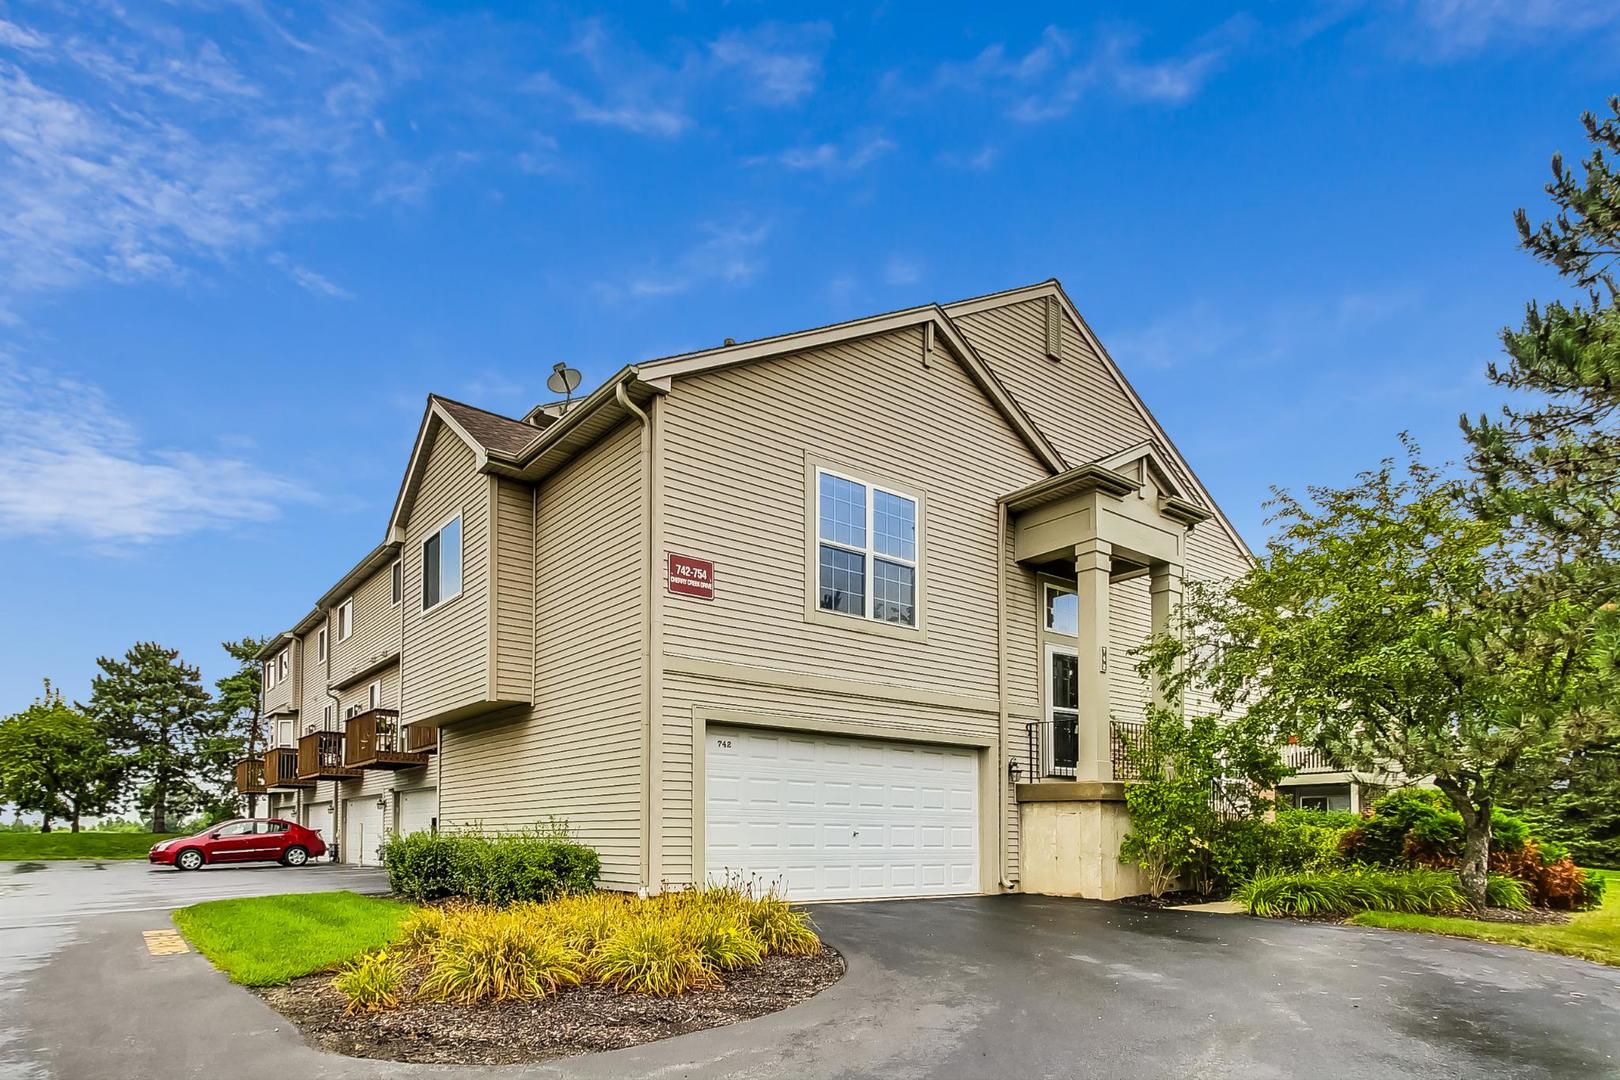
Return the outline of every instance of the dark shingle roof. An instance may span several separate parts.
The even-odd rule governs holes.
[[[433,397],[453,420],[485,449],[508,457],[513,456],[539,436],[542,428],[437,395]]]

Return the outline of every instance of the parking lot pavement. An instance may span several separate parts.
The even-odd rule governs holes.
[[[71,943],[85,926],[113,915],[133,918],[146,913],[152,926],[168,926],[167,910],[207,900],[278,893],[350,890],[365,893],[387,892],[386,878],[381,870],[320,863],[297,869],[265,864],[207,867],[189,874],[135,860],[119,861],[68,861],[0,862],[0,1080],[27,1080],[44,1075],[37,1047],[28,1046],[31,1036],[19,1017],[26,978]]]

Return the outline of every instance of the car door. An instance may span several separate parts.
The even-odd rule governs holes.
[[[215,830],[205,845],[207,858],[211,862],[239,862],[257,857],[255,853],[264,840],[256,832],[257,821],[239,821],[228,823]]]
[[[256,822],[259,845],[253,858],[265,860],[278,860],[283,856],[290,841],[290,828],[288,822],[277,820]]]

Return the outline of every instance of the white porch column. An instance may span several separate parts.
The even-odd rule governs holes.
[[[1172,563],[1154,563],[1150,570],[1151,630],[1154,637],[1164,633],[1176,634],[1180,631],[1179,609],[1183,594],[1183,570],[1180,565]],[[1153,675],[1151,689],[1152,700],[1158,704],[1165,704],[1165,689],[1159,676]]]
[[[1076,780],[1113,780],[1109,734],[1110,706],[1107,670],[1110,617],[1109,610],[1109,580],[1112,562],[1112,544],[1099,539],[1089,539],[1075,547],[1078,620],[1077,650],[1078,684],[1078,744]]]

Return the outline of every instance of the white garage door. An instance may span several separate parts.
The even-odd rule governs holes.
[[[437,789],[418,789],[402,792],[400,798],[400,830],[402,834],[433,831],[437,809]]]
[[[970,749],[742,728],[710,727],[705,743],[705,872],[712,882],[737,873],[764,886],[775,884],[794,900],[930,895],[979,892],[977,754]]]
[[[324,840],[330,843],[334,837],[332,826],[333,822],[333,802],[310,803],[303,807],[301,822],[305,827],[318,831]]]
[[[377,850],[382,842],[385,825],[385,807],[378,807],[379,797],[375,795],[346,800],[342,861],[362,865],[373,866],[382,864]]]

